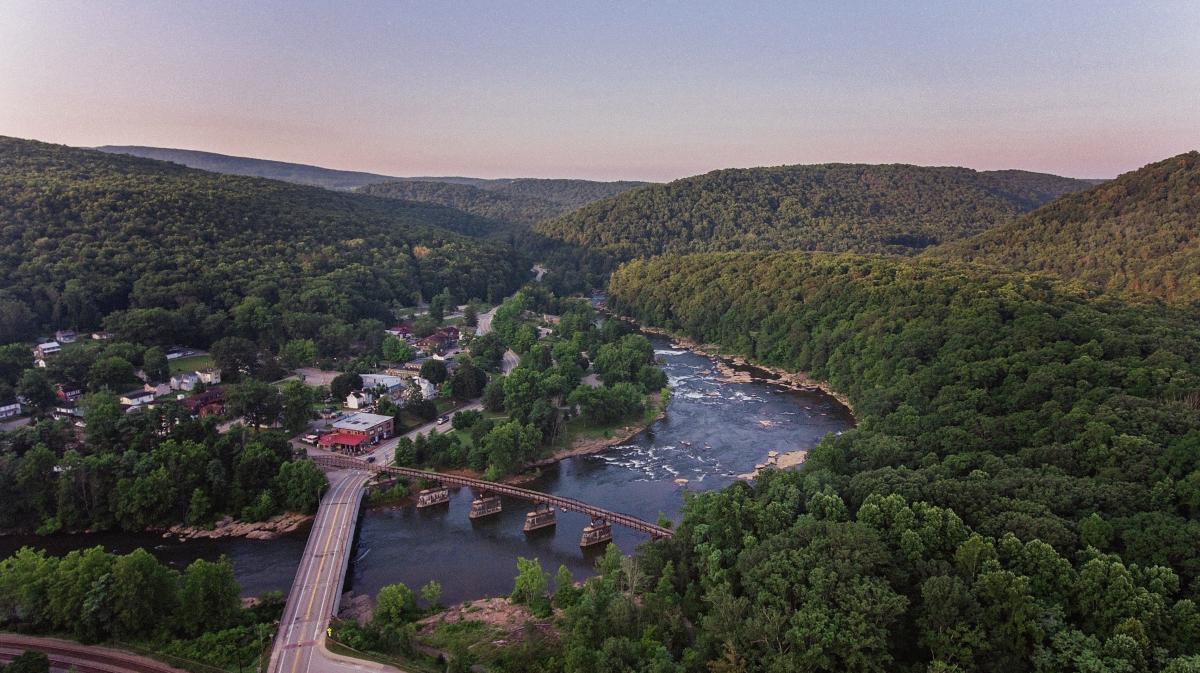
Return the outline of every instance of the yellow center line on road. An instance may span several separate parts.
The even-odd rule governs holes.
[[[323,542],[321,556],[314,582],[314,589],[310,591],[310,598],[306,607],[304,620],[307,621],[311,618],[313,603],[316,597],[315,584],[319,583],[328,551],[333,532],[339,526],[330,525]],[[291,673],[296,673],[301,656],[299,647],[296,651],[293,665],[291,669]],[[334,511],[329,514],[331,518],[335,517],[340,505],[333,505]],[[339,485],[339,487],[344,487],[344,482]],[[337,499],[331,497],[331,502]]]

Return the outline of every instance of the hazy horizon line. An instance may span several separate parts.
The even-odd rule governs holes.
[[[841,164],[846,165],[903,165],[927,168],[962,168],[978,172],[988,172],[1014,170],[1080,180],[1112,180],[1124,173],[1137,170],[1149,164],[1196,150],[1188,149],[1136,166],[1130,167],[1112,176],[1082,175],[1070,175],[1014,166],[999,168],[984,168],[966,165],[946,164],[925,164],[906,161],[853,161],[839,160],[718,166],[700,172],[681,175],[667,180],[638,177],[601,178],[562,174],[489,175],[485,173],[462,172],[437,174],[424,173],[399,174],[382,169],[352,167],[348,168],[305,160],[291,160],[191,147],[119,143],[114,142],[97,145],[72,145],[65,143],[54,143],[82,149],[100,150],[104,148],[123,147],[194,152],[238,159],[247,159],[336,171],[367,174],[400,179],[439,178],[464,178],[490,180],[544,179],[562,179],[598,182],[644,182],[654,184],[663,184],[725,170],[747,170],[761,168],[771,168]],[[54,142],[31,138],[39,142]]]

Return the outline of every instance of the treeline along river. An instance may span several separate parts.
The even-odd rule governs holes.
[[[666,415],[628,443],[594,455],[570,458],[548,468],[527,487],[579,499],[654,522],[660,514],[677,521],[685,490],[720,489],[764,461],[769,451],[786,452],[811,448],[827,433],[844,431],[855,422],[847,409],[824,393],[795,391],[761,380],[737,383],[722,379],[712,358],[671,345],[665,338],[651,337],[668,377],[671,395]],[[590,574],[596,553],[579,550],[579,533],[588,520],[582,515],[559,511],[557,528],[527,536],[521,529],[529,503],[505,499],[503,513],[474,523],[467,518],[472,493],[466,488],[453,493],[449,506],[419,512],[412,507],[363,511],[348,586],[357,593],[373,594],[383,585],[401,581],[415,588],[433,579],[442,583],[444,603],[509,593],[518,556],[537,557],[550,573],[563,563],[579,578]],[[96,545],[122,553],[142,545],[179,568],[195,558],[229,557],[247,596],[289,587],[304,546],[306,531],[273,540],[220,539],[179,542],[148,534],[107,533],[43,537],[13,536],[0,538],[0,554],[7,555],[24,545],[46,548],[55,553]],[[625,553],[633,550],[645,536],[614,526],[614,541]]]

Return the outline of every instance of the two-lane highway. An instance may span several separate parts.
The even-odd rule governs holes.
[[[353,661],[331,655],[324,647],[326,631],[339,600],[364,487],[371,475],[364,470],[339,470],[329,474],[330,487],[323,498],[287,601],[277,636],[272,649],[269,671],[273,673],[318,673],[343,671],[396,670],[366,661]]]

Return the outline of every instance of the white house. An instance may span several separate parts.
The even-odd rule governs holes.
[[[21,405],[17,402],[10,402],[12,403],[0,404],[0,419],[5,419],[14,417],[20,415],[21,411]]]
[[[434,399],[438,396],[438,389],[428,380],[418,376],[413,379],[414,382],[420,390],[423,398],[427,400]]]
[[[215,368],[206,368],[194,372],[200,381],[207,385],[215,385],[221,383],[221,369]]]
[[[142,389],[136,389],[123,394],[118,398],[122,405],[137,406],[152,402],[155,398],[155,392]]]
[[[61,343],[74,343],[77,338],[76,332],[72,330],[60,330],[55,332],[55,340]]]
[[[175,389],[171,387],[169,383],[147,383],[142,387],[148,392],[153,393],[155,397],[165,396],[171,393]]]
[[[178,373],[170,378],[169,387],[173,390],[191,391],[199,384],[200,378],[196,372]]]
[[[42,360],[49,358],[50,356],[58,354],[61,350],[61,345],[56,341],[49,341],[38,344],[34,349],[35,358]]]
[[[361,409],[369,406],[374,402],[375,396],[371,391],[353,391],[347,395],[345,402],[346,407],[352,409]]]
[[[385,389],[386,393],[390,395],[394,395],[399,393],[407,386],[407,380],[398,376],[383,374],[361,374],[362,384],[363,390],[375,390],[381,387]]]

